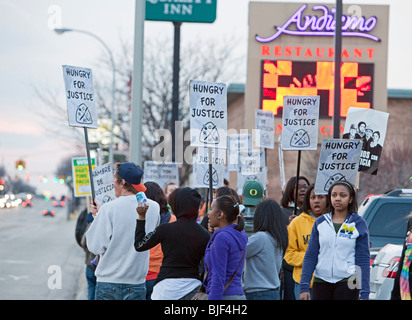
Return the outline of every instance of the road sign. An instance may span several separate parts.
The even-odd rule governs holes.
[[[89,176],[89,172],[88,161],[87,157],[82,157],[80,158],[72,158],[73,185],[74,193],[75,197],[91,196],[91,190]],[[95,158],[91,159],[92,169],[94,169],[95,165]]]
[[[216,14],[217,0],[197,0],[191,1],[171,0],[167,1],[161,0],[146,0],[146,20],[159,21],[174,21],[185,22],[208,23],[213,23],[216,18]]]

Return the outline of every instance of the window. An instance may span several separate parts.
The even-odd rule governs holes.
[[[396,237],[404,237],[405,235],[407,223],[407,216],[411,213],[412,209],[412,203],[388,203],[382,205],[378,210],[372,220],[369,227],[369,232],[371,236]]]

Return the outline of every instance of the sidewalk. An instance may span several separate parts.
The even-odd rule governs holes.
[[[85,272],[86,268],[86,265],[84,265],[81,272],[79,276],[77,294],[76,292],[75,299],[76,300],[88,300],[87,295],[88,297],[87,290],[87,282]]]

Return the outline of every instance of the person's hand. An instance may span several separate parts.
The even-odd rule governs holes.
[[[146,214],[147,211],[149,206],[147,202],[143,202],[145,203],[138,203],[136,210],[138,214],[139,218],[139,220],[145,220]]]
[[[209,222],[208,221],[208,225],[207,225],[209,233],[213,234],[215,232],[220,228],[216,227],[211,227]]]
[[[90,207],[93,218],[95,218],[97,214],[99,209],[100,209],[101,205],[99,205],[96,201],[92,200],[94,201],[91,201],[91,203]]]
[[[310,293],[308,292],[301,292],[299,298],[301,300],[311,300],[310,297]]]

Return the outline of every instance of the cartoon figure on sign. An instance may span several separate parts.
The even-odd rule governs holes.
[[[331,185],[337,181],[347,181],[345,177],[341,173],[337,173],[335,174],[329,178],[324,187],[324,191],[328,192]]]
[[[301,129],[300,129],[295,132],[294,133],[291,139],[290,144],[291,147],[309,147],[310,145],[310,140],[309,135],[305,130]]]
[[[215,124],[209,121],[205,124],[202,127],[199,138],[201,142],[218,144],[220,141],[219,133]]]
[[[212,166],[212,185],[217,187],[219,179],[218,178],[218,174],[216,170]],[[208,185],[209,183],[209,170],[207,170],[203,178],[203,184]]]
[[[83,103],[79,105],[76,110],[76,122],[82,124],[92,124],[93,122],[93,120],[90,112],[87,106]]]
[[[265,146],[271,145],[270,144],[270,138],[269,134],[266,133],[262,133],[261,136],[261,144]]]

